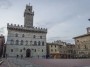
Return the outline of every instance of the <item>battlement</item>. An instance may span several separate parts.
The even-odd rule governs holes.
[[[7,27],[9,29],[14,29],[23,30],[32,31],[36,32],[34,31],[39,32],[43,32],[47,33],[47,29],[45,28],[35,27],[29,28],[25,27],[22,25],[10,24],[8,22]]]

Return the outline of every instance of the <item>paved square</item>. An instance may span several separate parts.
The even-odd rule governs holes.
[[[28,58],[22,59],[18,58],[20,59],[12,58],[7,58],[9,59],[4,59],[3,58],[4,62],[0,67],[90,67],[90,59],[32,59]]]

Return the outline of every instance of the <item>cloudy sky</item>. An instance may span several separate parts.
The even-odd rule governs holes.
[[[85,34],[86,32],[86,28],[90,26],[90,21],[88,21],[88,18],[90,18],[90,0],[0,0],[0,33],[4,33],[5,37],[6,35],[6,27],[7,23],[18,24],[23,25],[24,21],[24,19],[23,15],[26,4],[30,4],[29,3],[33,6],[34,13],[35,11],[34,20],[34,26],[43,27],[47,28],[48,30],[47,37],[47,41],[50,42],[56,40],[62,40],[64,41],[73,43],[74,42],[72,38],[78,35]]]

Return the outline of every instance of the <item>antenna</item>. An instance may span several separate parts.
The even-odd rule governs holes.
[[[30,2],[29,5],[30,7]]]
[[[30,2],[29,5],[30,7]]]

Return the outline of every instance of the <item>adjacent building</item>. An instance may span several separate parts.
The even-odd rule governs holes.
[[[76,54],[77,58],[90,58],[90,27],[87,28],[87,33],[76,37],[74,37],[76,46],[76,52],[77,56]]]
[[[56,41],[55,41],[51,43],[47,43],[47,55],[51,58],[74,58],[75,54],[75,45],[73,44],[67,43],[60,40]]]
[[[0,57],[3,57],[5,52],[5,39],[3,35],[0,35]]]
[[[23,57],[38,58],[45,58],[46,56],[46,39],[47,29],[43,28],[34,27],[33,25],[33,21],[34,13],[32,7],[33,6],[27,5],[26,4],[26,8],[24,14],[24,27],[23,25],[9,24],[8,22],[7,27],[8,33],[7,40],[7,44],[6,42],[7,46],[6,51],[6,55],[9,57]]]

